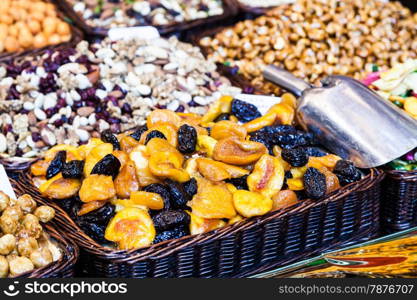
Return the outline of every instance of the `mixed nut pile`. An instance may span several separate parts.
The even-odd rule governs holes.
[[[48,206],[41,206],[37,207],[36,202],[32,199],[30,195],[23,195],[16,200],[10,198],[4,193],[0,191],[0,231],[1,235],[0,240],[0,278],[16,276],[45,266],[60,259],[62,256],[61,250],[51,241],[47,234],[43,229],[41,223],[46,223],[53,219],[55,215],[54,209]]]
[[[262,75],[262,70],[265,65],[274,64],[285,68],[297,76],[317,84],[320,79],[330,74],[348,75],[360,79],[370,72],[374,65],[391,66],[417,56],[417,29],[415,25],[417,17],[398,2],[383,2],[375,0],[364,1],[360,0],[299,0],[293,4],[279,6],[266,14],[254,20],[246,20],[222,31],[214,36],[201,39],[200,43],[209,53],[209,57],[214,61],[237,67],[239,72],[251,81],[254,86],[262,88],[267,91],[278,93],[279,89],[270,83],[265,82]]]
[[[50,45],[55,45],[60,43],[69,41],[71,38],[71,27],[57,15],[57,11],[54,5],[48,1],[38,0],[0,0],[0,53],[7,52],[15,52],[24,50],[41,48]]]
[[[150,1],[136,0],[90,0],[86,1],[74,0],[68,0],[73,6],[74,11],[80,15],[85,20],[87,24],[93,27],[107,28],[137,26],[145,25],[160,26],[166,26],[209,17],[223,14],[223,4],[221,0],[154,0]]]
[[[100,132],[109,129],[117,133],[143,124],[148,113],[155,108],[167,108],[174,111],[204,113],[208,104],[223,94],[235,94],[240,92],[239,88],[231,86],[229,81],[217,73],[215,64],[205,60],[198,48],[179,41],[174,37],[166,39],[118,41],[114,42],[107,39],[98,44],[90,44],[84,40],[75,47],[46,53],[40,57],[27,58],[18,62],[14,61],[0,66],[0,154],[11,156],[35,157],[39,152],[57,144],[77,145],[87,143],[90,137],[98,137]]]
[[[296,1],[294,0],[238,0],[240,3],[246,6],[253,7],[257,7],[266,8],[278,6],[283,4],[292,3]]]
[[[370,73],[362,82],[366,85],[373,89],[381,96],[385,99],[390,101],[402,109],[403,109],[414,118],[417,119],[417,60],[407,60],[405,63],[396,65],[392,68],[388,70],[381,70],[377,67],[374,68],[374,72]],[[417,170],[417,150],[413,150],[402,157],[389,163],[389,167],[395,170],[409,171],[413,171]]]
[[[133,249],[192,234],[203,233],[238,222],[245,218],[264,215],[269,212],[292,206],[305,199],[319,199],[343,186],[361,179],[362,174],[353,164],[325,151],[317,146],[311,134],[298,130],[293,126],[295,99],[291,94],[284,94],[281,102],[272,106],[263,117],[255,106],[229,96],[223,96],[211,106],[205,115],[190,113],[178,113],[165,109],[158,109],[150,113],[145,124],[134,129],[117,135],[108,130],[102,132],[100,138],[93,138],[85,145],[78,147],[67,145],[58,145],[47,151],[40,160],[30,167],[34,183],[45,197],[56,200],[91,238],[102,244],[116,243],[119,249]]]

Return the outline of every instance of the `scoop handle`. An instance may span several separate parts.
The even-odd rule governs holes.
[[[299,97],[301,96],[303,91],[307,89],[312,87],[310,84],[301,79],[296,77],[289,72],[281,68],[271,65],[269,65],[264,68],[263,73],[264,78],[292,93]]]

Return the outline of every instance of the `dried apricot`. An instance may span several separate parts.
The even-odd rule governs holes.
[[[182,157],[181,153],[172,145],[166,140],[165,139],[157,138],[153,138],[147,143],[146,147],[147,151],[150,155],[157,152],[169,152],[174,153]]]
[[[228,189],[226,183],[213,183],[207,180],[203,179],[198,179],[198,192],[193,198],[187,205],[191,207],[194,214],[202,218],[213,219],[220,219],[225,218],[229,219],[234,217],[237,214],[233,205],[233,198],[232,194]]]
[[[341,185],[340,184],[338,176],[327,169],[327,168],[324,167],[319,169],[321,173],[322,173],[325,175],[326,179],[326,194],[329,193],[330,193],[340,188]]]
[[[296,108],[297,106],[297,100],[295,96],[293,94],[289,93],[284,93],[281,97],[281,103],[286,104],[293,108]]]
[[[218,100],[211,104],[207,112],[203,117],[201,120],[201,124],[204,126],[208,123],[214,121],[220,114],[225,113],[230,113],[231,111],[231,107],[233,99],[233,97],[225,95],[218,99]]]
[[[248,191],[242,190],[238,190],[233,193],[233,200],[234,206],[237,212],[241,215],[245,217],[249,217],[258,216],[264,215],[272,209],[273,202],[270,198],[266,197],[259,193]]]
[[[131,249],[145,247],[151,245],[156,235],[156,232],[152,220],[146,211],[138,208],[125,208],[117,213],[110,222],[107,227],[105,233],[105,239],[110,241],[117,242],[120,249]]]
[[[260,157],[268,152],[267,148],[263,144],[256,142],[241,140],[235,137],[231,137],[218,141],[214,149],[213,156],[214,159],[227,163],[238,165],[245,165],[250,164],[257,161]]]
[[[64,199],[72,197],[76,195],[80,189],[81,183],[79,179],[67,179],[63,178],[61,172],[59,174],[50,179],[42,184],[39,188],[39,190],[43,195],[53,199]]]
[[[184,170],[182,168],[183,161],[184,159],[181,154],[174,153],[170,152],[156,152],[151,155],[149,159],[149,169],[154,176],[168,178],[178,182],[187,182],[190,178],[189,174]]]
[[[160,210],[164,208],[164,201],[162,197],[159,194],[142,191],[136,191],[131,193],[130,198],[131,201],[136,204],[145,206],[150,209],[155,210]]]
[[[120,150],[116,150],[112,152],[112,155],[118,159],[120,163],[121,167],[122,167],[129,161],[129,157],[128,154]]]
[[[149,156],[147,150],[147,146],[142,145],[138,145],[129,155],[130,159],[134,162],[136,170],[137,179],[141,187],[147,186],[153,183],[158,183],[159,179],[154,176],[149,169]]]
[[[32,164],[30,168],[32,175],[37,176],[45,176],[50,163],[51,162],[49,162],[45,160],[40,160]]]
[[[199,172],[206,178],[213,181],[221,181],[227,179],[239,177],[249,174],[249,171],[245,169],[213,160],[208,158],[197,158],[197,167]]]
[[[337,162],[342,159],[338,156],[333,154],[328,154],[328,155],[317,157],[310,156],[309,159],[308,163],[308,167],[312,167],[318,169],[322,168],[320,167],[325,167],[329,169],[329,170],[333,170],[336,165]]]
[[[197,145],[196,149],[198,152],[202,152],[207,154],[207,156],[212,157],[213,155],[214,149],[217,143],[217,140],[209,136],[205,135],[198,135],[197,140]]]
[[[115,196],[116,192],[113,181],[111,176],[94,174],[88,176],[83,180],[79,194],[80,199],[82,202],[101,201],[107,200]]]
[[[142,144],[146,144],[150,143],[145,143],[149,133],[156,130],[162,133],[170,144],[174,147],[177,147],[177,127],[169,123],[156,123],[151,127],[143,134],[142,134],[140,142]]]
[[[74,146],[64,144],[60,144],[60,145],[55,146],[47,151],[44,156],[45,161],[52,161],[55,157],[58,152],[62,151],[66,151],[67,153],[67,161],[76,160],[81,160],[82,158],[78,152],[78,149]]]
[[[276,121],[277,120],[283,125],[291,125],[293,122],[295,116],[295,112],[294,108],[286,103],[281,102],[281,103],[275,105],[271,107],[267,113],[274,113],[276,117]]]
[[[120,141],[120,146],[122,151],[128,154],[138,145],[141,144],[131,136],[123,136]]]
[[[168,123],[172,125],[177,128],[180,126],[181,118],[179,115],[172,111],[165,109],[158,109],[153,111],[152,111],[147,118],[147,126],[149,129],[156,125],[158,123]]]
[[[272,207],[272,211],[274,211],[292,206],[298,203],[297,196],[295,192],[291,190],[282,190],[272,197],[273,205]]]
[[[250,191],[259,193],[268,198],[270,198],[281,190],[283,184],[284,178],[284,169],[282,164],[280,160],[275,157],[265,154],[259,160],[255,165],[252,173],[248,176],[247,181]]]
[[[136,169],[134,161],[129,161],[122,167],[119,173],[114,182],[117,197],[122,198],[129,198],[132,192],[139,190],[139,184],[136,173]]]
[[[85,159],[91,151],[94,148],[99,145],[104,144],[104,143],[101,139],[97,138],[91,138],[88,143],[79,147],[78,148],[78,154],[80,155],[81,159]]]
[[[228,221],[228,225],[231,225],[239,222],[243,220],[243,217],[239,215],[236,215],[236,216]]]
[[[85,203],[83,204],[78,212],[78,216],[81,216],[91,212],[100,208],[104,206],[107,202],[105,201],[93,201],[91,202]]]
[[[289,189],[295,191],[299,191],[304,189],[304,184],[302,178],[289,178],[291,179],[287,179],[286,183],[287,183]]]
[[[193,213],[187,212],[191,217],[190,228],[190,232],[192,235],[205,233],[226,226],[226,222],[220,219],[207,219],[199,217]]]
[[[211,129],[210,136],[215,139],[218,140],[234,136],[243,139],[246,137],[247,133],[245,128],[241,125],[234,123],[235,122],[224,120],[226,121],[220,121],[214,124],[212,128]]]
[[[263,128],[267,126],[270,126],[274,124],[276,120],[276,115],[273,113],[268,113],[260,117],[255,119],[243,125],[245,129],[246,129],[248,133],[254,132]]]

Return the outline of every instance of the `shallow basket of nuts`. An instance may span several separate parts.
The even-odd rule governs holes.
[[[83,271],[90,276],[107,277],[236,277],[287,263],[339,245],[366,239],[376,234],[379,228],[379,212],[380,182],[384,174],[377,170],[359,170],[349,162],[318,147],[313,136],[292,126],[294,116],[295,98],[289,94],[284,94],[281,102],[274,105],[262,116],[255,105],[225,95],[210,105],[206,114],[178,113],[164,109],[155,110],[149,114],[146,124],[117,135],[108,130],[81,147],[58,145],[45,152],[29,171],[19,175],[19,189],[25,189],[33,197],[50,205],[60,212],[58,222],[63,231],[82,248],[81,265]]]
[[[143,1],[139,0],[133,1],[120,0],[112,1],[90,1],[66,0],[64,1],[56,1],[75,21],[77,25],[81,28],[88,34],[106,36],[109,29],[117,27],[148,26],[153,26],[157,28],[161,34],[167,34],[192,29],[202,25],[213,24],[224,20],[236,14],[237,8],[233,0],[193,0],[171,1]]]
[[[6,61],[18,57],[40,53],[49,49],[57,49],[74,45],[81,41],[83,37],[82,32],[71,24],[71,21],[63,11],[50,0],[38,0],[34,1],[22,0],[5,0],[0,3],[1,20],[0,29],[0,61]]]
[[[265,14],[268,10],[281,5],[295,2],[295,0],[254,0],[256,1],[248,0],[235,0],[240,10],[251,15],[260,15]]]
[[[382,225],[382,230],[386,232],[393,232],[408,229],[417,225],[417,148],[402,157],[395,160],[384,166],[384,170],[386,177],[382,185],[383,191],[381,215]],[[383,69],[374,65],[373,72],[369,74],[363,79],[363,83],[373,89],[386,100],[391,102],[408,113],[408,114],[417,119],[417,60],[409,60],[404,63],[395,65],[392,69]]]
[[[31,196],[27,194],[23,194],[15,200],[0,191],[0,204],[1,208],[0,225],[2,235],[0,239],[0,278],[10,277],[13,278],[19,277],[30,278],[69,278],[74,276],[74,269],[79,255],[78,248],[73,242],[68,240],[58,232],[53,220],[55,216],[55,211],[52,207],[36,203]],[[12,181],[12,183],[16,188],[17,182]]]

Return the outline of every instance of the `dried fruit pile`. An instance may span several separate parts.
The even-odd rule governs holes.
[[[202,113],[206,110],[205,106],[221,95],[239,93],[240,89],[231,86],[229,81],[217,73],[215,64],[205,60],[198,48],[182,42],[173,37],[169,39],[119,41],[113,42],[107,39],[98,44],[89,44],[85,41],[78,44],[76,48],[69,48],[53,52],[48,52],[40,57],[28,58],[22,61],[0,65],[0,153],[12,156],[34,157],[42,150],[60,143],[78,145],[87,142],[90,137],[98,137],[100,132],[108,128],[117,133],[144,123],[146,115],[154,108],[166,108],[176,111],[184,111]]]
[[[10,198],[4,193],[0,191],[0,231],[1,235],[0,240],[0,278],[17,276],[23,273],[31,271],[37,268],[45,267],[49,264],[58,260],[62,257],[61,251],[50,239],[47,234],[43,229],[41,223],[46,223],[53,219],[55,215],[54,209],[48,206],[41,206],[37,207],[36,202],[32,199],[30,195],[23,195],[16,200]]]
[[[71,30],[68,24],[58,17],[56,7],[49,2],[41,0],[0,0],[0,53],[7,52],[15,52],[24,50],[41,48],[50,45],[54,45],[71,40]]]
[[[373,89],[381,96],[385,99],[390,101],[400,108],[404,110],[414,118],[417,119],[417,60],[409,60],[404,63],[395,65],[393,68],[386,70],[380,70],[378,66],[375,66],[373,72],[367,75],[367,77],[361,82]],[[417,170],[417,150],[413,150],[402,157],[393,161],[389,165],[389,167],[396,170],[409,171]]]
[[[175,24],[198,19],[202,19],[223,14],[223,6],[221,0],[156,0],[149,1],[135,0],[91,0],[87,1],[73,0],[68,0],[72,4],[74,10],[85,20],[88,25],[95,27],[107,28],[150,25],[155,26],[163,26]]]
[[[223,63],[239,68],[239,72],[252,81],[252,85],[270,92],[280,93],[279,89],[272,84],[264,81],[262,74],[263,67],[269,63],[284,67],[295,75],[313,83],[319,83],[319,79],[331,74],[347,75],[360,79],[370,72],[374,64],[388,66],[392,66],[409,58],[417,58],[417,29],[415,25],[417,17],[398,2],[383,2],[376,0],[297,0],[295,4],[283,5],[254,20],[245,20],[230,28],[225,29],[213,37],[205,37],[199,43],[208,50],[210,58],[217,62]]]
[[[34,182],[44,196],[58,200],[79,226],[96,241],[103,243],[114,242],[122,249],[137,248],[187,235],[207,232],[237,222],[245,218],[264,215],[269,212],[291,206],[307,198],[318,199],[344,185],[360,180],[361,172],[353,164],[327,152],[316,146],[312,135],[296,129],[293,125],[295,98],[289,94],[285,94],[281,103],[274,105],[263,117],[255,106],[226,95],[212,104],[205,115],[189,113],[177,113],[167,110],[155,110],[149,114],[146,124],[116,136],[107,130],[101,133],[101,138],[93,138],[85,145],[80,146],[58,145],[47,151],[40,160],[31,166]]]

